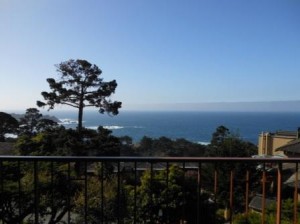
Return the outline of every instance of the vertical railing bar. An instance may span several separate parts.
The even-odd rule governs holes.
[[[262,185],[262,197],[261,201],[262,205],[262,212],[261,223],[263,224],[265,223],[266,209],[265,210],[266,204],[266,175],[265,162],[263,165]]]
[[[5,193],[4,192],[4,183],[3,168],[3,162],[4,161],[0,160],[0,184],[1,194]],[[1,211],[0,215],[2,213],[4,213],[4,202],[1,196],[0,199],[1,207]],[[2,222],[2,223],[4,222],[3,218],[0,217],[0,219]]]
[[[202,181],[201,177],[201,173],[202,169],[201,167],[202,165],[200,161],[198,164],[197,182],[197,214],[196,212],[197,216],[197,222],[195,223],[200,223],[200,209],[201,193]]]
[[[184,223],[186,219],[185,209],[186,201],[186,193],[185,178],[185,162],[182,163],[183,177],[183,199],[182,206],[183,204],[182,211],[182,217]]]
[[[217,193],[218,187],[217,189],[218,185],[218,167],[216,162],[214,165],[214,206],[217,207]],[[216,222],[216,215],[214,215],[214,222]]]
[[[233,181],[234,179],[234,172],[233,167],[230,172],[230,212],[229,216],[230,224],[232,223],[233,213],[234,209],[233,211],[233,193],[234,185],[233,187],[234,183]]]
[[[299,182],[298,177],[298,163],[296,163],[296,167],[295,180],[295,192],[294,207],[294,218],[295,222],[294,220],[295,224],[299,223],[298,222],[298,185],[299,187],[298,180]]]
[[[166,204],[166,218],[168,224],[169,222],[169,199],[170,201],[169,192],[169,165],[170,165],[168,161],[166,164],[166,184],[167,190],[166,194],[167,192],[166,197],[167,197]]]
[[[117,189],[118,205],[117,214],[118,218],[117,216],[117,223],[120,223],[121,218],[120,220],[121,212],[120,213],[121,204],[121,195],[120,191],[121,187],[120,184],[121,186],[120,170],[120,161],[116,162],[118,163],[117,168],[118,166],[117,175],[118,182]]]
[[[70,196],[71,197],[70,193],[71,185],[71,171],[70,162],[68,162],[67,176],[68,182],[68,186],[67,201],[68,213],[67,217],[68,221],[68,224],[71,223],[71,200]]]
[[[21,211],[22,213],[21,206],[21,196],[22,192],[21,187],[21,167],[19,159],[18,162],[18,197],[19,209],[18,213],[19,211],[19,220],[20,224],[22,222],[21,219]]]
[[[51,173],[51,216],[54,217],[54,163],[52,160],[50,165]]]
[[[277,201],[276,218],[276,224],[280,224],[281,222],[281,216],[282,202],[282,198],[281,194],[282,188],[282,163],[280,162],[278,162],[278,166],[277,179]]]
[[[101,164],[101,223],[104,223],[104,161],[102,161]]]
[[[153,218],[154,214],[152,214],[154,210],[153,207],[154,209],[153,202],[153,163],[151,160],[150,165],[150,206],[151,210],[150,217],[150,223],[153,223]]]
[[[85,172],[84,170],[85,175],[84,180],[85,183],[84,184],[85,188],[84,186],[85,204],[84,210],[85,214],[84,219],[85,219],[85,223],[88,223],[88,219],[87,221],[88,215],[88,187],[87,172],[87,161],[85,161],[84,166]]]
[[[0,184],[1,194],[4,194],[4,182],[3,167],[3,162],[4,161],[0,160],[0,176],[1,176],[0,180]],[[0,197],[1,208],[1,212],[0,214],[2,213],[4,216],[4,201],[2,197]],[[4,217],[3,219],[0,215],[0,220],[1,220],[3,224],[4,222]]]
[[[216,204],[217,191],[218,179],[218,168],[215,162],[214,177],[214,200]]]
[[[296,163],[295,177],[294,190],[294,224],[297,224],[298,222],[298,163]]]
[[[246,172],[246,185],[245,200],[245,213],[247,217],[249,212],[249,210],[248,212],[249,206],[249,191],[250,177],[250,173],[248,169]]]
[[[137,163],[135,160],[134,165],[134,172],[135,170],[134,175],[135,180],[134,183],[134,224],[136,224],[137,212]]]
[[[0,177],[1,175],[0,181],[1,193],[3,193],[4,189],[4,184],[3,169],[3,160],[0,160]]]
[[[38,161],[35,160],[34,163],[34,193],[35,215],[34,214],[35,218],[35,223],[38,224],[39,222],[39,213],[38,208],[39,204],[38,195],[38,165]]]

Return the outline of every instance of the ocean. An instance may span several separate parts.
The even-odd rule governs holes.
[[[229,129],[231,133],[237,135],[244,140],[257,144],[258,142],[258,137],[261,132],[273,132],[281,130],[285,130],[296,131],[300,125],[300,114],[291,112],[148,112],[120,111],[119,115],[115,116],[110,116],[106,114],[100,114],[96,111],[84,111],[83,125],[87,128],[95,129],[99,126],[103,126],[111,130],[115,136],[130,136],[134,142],[138,142],[144,136],[155,138],[163,136],[173,139],[184,138],[190,141],[204,144],[208,144],[211,140],[212,134],[218,126],[223,125]],[[72,128],[76,127],[77,111],[57,111],[53,110],[50,114],[55,116],[61,120],[66,127]]]

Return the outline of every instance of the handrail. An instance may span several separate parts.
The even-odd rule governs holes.
[[[269,162],[278,163],[295,163],[300,162],[300,158],[263,158],[241,157],[139,157],[117,156],[116,157],[110,156],[21,156],[1,155],[0,160],[6,160],[29,161],[36,161],[34,160],[43,161],[48,161],[52,160],[63,161],[111,161],[134,162],[136,161],[147,162],[176,162],[180,161],[185,162],[244,162],[258,162],[265,163]]]

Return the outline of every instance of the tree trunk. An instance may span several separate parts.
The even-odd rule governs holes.
[[[79,106],[78,117],[78,133],[81,133],[82,129],[82,125],[83,115],[83,106],[81,105]]]
[[[79,106],[78,110],[79,108],[78,115],[78,133],[81,134],[82,128],[83,112],[84,105],[84,101],[83,97],[84,97],[83,89],[81,87],[81,93],[79,97],[80,97],[79,102]]]

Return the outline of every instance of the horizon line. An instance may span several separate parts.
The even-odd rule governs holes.
[[[216,112],[300,112],[300,100],[280,100],[276,101],[256,101],[224,102],[216,102],[182,103],[134,103],[124,104],[120,111],[193,111]],[[76,111],[77,109],[65,107],[58,107],[49,111]],[[0,109],[0,111],[17,112],[25,111],[29,108],[19,109]],[[85,108],[85,111],[97,110],[97,108]],[[49,112],[46,108],[37,108],[41,111]]]

